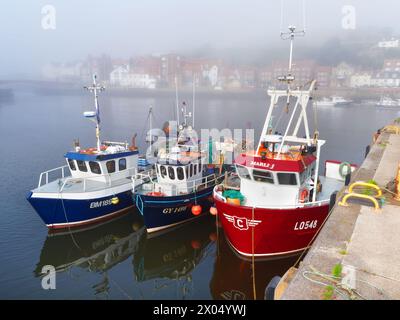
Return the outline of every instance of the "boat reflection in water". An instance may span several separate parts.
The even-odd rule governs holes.
[[[147,239],[141,243],[139,249],[136,253],[133,262],[136,281],[143,284],[142,289],[147,291],[146,298],[153,299],[179,299],[192,298],[194,291],[194,286],[192,275],[195,268],[210,254],[215,254],[211,244],[216,238],[215,223],[215,219],[209,215],[206,215],[194,220],[171,229],[166,229],[163,231],[147,234]]]
[[[146,233],[142,218],[135,210],[129,209],[122,215],[110,221],[87,228],[70,231],[66,230],[62,232],[50,232],[45,241],[41,252],[40,259],[34,272],[35,276],[39,277],[43,276],[42,272],[42,268],[47,265],[51,265],[55,267],[56,272],[68,272],[74,267],[82,268],[87,271],[103,274],[103,278],[101,282],[93,286],[95,290],[95,294],[103,293],[107,293],[109,289],[107,271],[119,263],[125,260],[135,252],[140,242],[144,237]]]
[[[252,264],[251,260],[241,258],[235,253],[229,245],[222,230],[223,229],[219,229],[219,235],[217,245],[217,256],[215,261],[214,272],[211,280],[210,287],[213,299],[220,300],[254,300],[254,296]],[[282,258],[272,258],[268,260],[255,260],[254,268],[255,270],[255,289],[256,299],[264,299],[265,290],[272,278],[276,276],[283,276],[286,271],[295,263],[299,256],[299,255]]]

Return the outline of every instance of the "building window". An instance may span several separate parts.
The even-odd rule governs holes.
[[[237,165],[237,172],[240,178],[243,178],[251,180],[251,177],[249,172],[247,168],[242,166]]]
[[[91,161],[89,162],[89,166],[90,168],[92,173],[97,174],[101,174],[101,169],[99,163]]]
[[[296,173],[279,173],[277,174],[278,178],[279,184],[284,185],[297,185]]]
[[[253,170],[253,177],[255,181],[264,182],[273,184],[274,183],[273,174],[270,172],[269,171]]]
[[[116,169],[115,162],[114,160],[109,160],[111,161],[107,161],[106,164],[107,169],[108,173],[114,173]]]
[[[127,168],[126,159],[127,158],[121,158],[123,159],[119,159],[119,171],[125,170]]]
[[[169,166],[168,169],[168,174],[170,179],[173,180],[175,179],[175,172],[173,167]]]
[[[184,172],[182,167],[178,167],[177,170],[177,176],[179,180],[183,180],[184,178]]]
[[[80,171],[85,172],[89,171],[87,169],[87,167],[85,161],[79,160],[77,160],[77,164]]]
[[[162,178],[164,178],[167,174],[165,166],[160,166],[160,170]]]
[[[76,168],[74,160],[70,159],[67,159],[69,166],[69,167],[72,171],[76,171]]]

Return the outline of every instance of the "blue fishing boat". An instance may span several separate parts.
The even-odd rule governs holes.
[[[133,179],[133,198],[137,208],[144,218],[148,233],[159,231],[189,221],[206,213],[213,203],[212,195],[213,187],[224,180],[224,169],[223,165],[207,165],[207,152],[204,152],[192,125],[188,125],[188,119],[192,117],[192,113],[187,112],[185,102],[182,109],[184,121],[179,127],[176,140],[170,139],[172,147],[162,148],[158,150],[156,161],[154,165],[156,175],[150,176],[149,172],[136,175]]]
[[[92,85],[85,88],[94,94],[95,110],[83,113],[85,117],[91,119],[96,125],[96,131],[97,147],[83,149],[79,146],[79,141],[75,141],[75,149],[65,154],[67,165],[41,173],[37,188],[29,192],[27,199],[47,226],[51,228],[67,228],[81,226],[110,218],[123,212],[134,205],[132,201],[132,177],[138,173],[138,150],[135,145],[134,137],[130,146],[125,142],[100,141],[100,114],[97,94],[105,89],[96,83],[96,76],[94,76]]]

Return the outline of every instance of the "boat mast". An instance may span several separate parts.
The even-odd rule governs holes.
[[[95,73],[93,76],[93,84],[90,86],[85,86],[84,88],[89,91],[94,93],[94,98],[96,114],[95,116],[96,130],[97,150],[99,153],[100,151],[100,113],[98,101],[98,92],[104,91],[105,87],[98,85],[96,79],[97,81],[97,76]]]
[[[152,107],[150,104],[149,113],[149,125],[150,129],[149,127],[150,131],[149,129],[150,133],[150,144],[151,146],[153,141],[152,132]]]
[[[192,110],[192,125],[193,129],[194,127],[195,121],[194,123],[195,117],[195,94],[196,78],[194,73],[193,75],[193,93]]]
[[[178,86],[177,77],[175,74],[175,89],[176,105],[176,110],[177,122],[178,126],[180,125],[179,116],[179,103],[178,90]]]
[[[280,37],[281,35],[281,39],[285,40],[290,39],[290,48],[289,59],[288,74],[283,76],[279,77],[278,78],[279,81],[287,83],[287,89],[288,95],[287,93],[286,108],[290,107],[289,106],[291,84],[295,79],[296,78],[292,75],[293,61],[293,48],[294,38],[297,36],[302,36],[306,35],[304,30],[295,32],[296,28],[295,26],[288,26],[289,32],[281,32]]]

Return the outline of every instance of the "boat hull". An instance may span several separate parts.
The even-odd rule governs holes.
[[[76,227],[100,222],[114,217],[119,214],[121,214],[127,209],[133,207],[131,194],[131,190],[118,193],[94,198],[80,199],[73,199],[64,193],[62,198],[55,198],[42,196],[38,197],[33,191],[28,194],[27,199],[44,222],[48,228],[53,229]]]
[[[139,211],[143,216],[145,224],[149,233],[159,231],[191,220],[207,213],[213,202],[212,196],[213,186],[211,186],[195,193],[191,193],[186,195],[161,197],[159,196],[153,196],[136,193],[133,194],[133,199],[135,204]],[[202,209],[202,212],[196,216],[192,214],[192,208],[195,204],[200,205]]]
[[[214,195],[214,199],[218,212],[218,216],[228,241],[234,250],[243,257],[250,257],[254,256],[260,258],[267,258],[273,256],[283,256],[292,254],[307,249],[310,245],[328,214],[329,210],[329,204],[318,205],[311,207],[288,209],[270,209],[258,208],[254,209],[250,207],[228,204]]]

